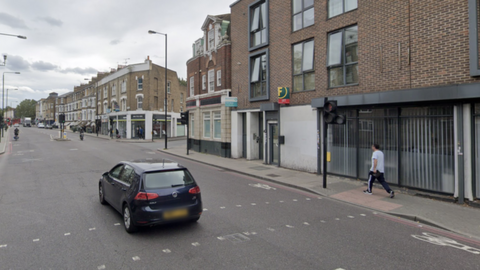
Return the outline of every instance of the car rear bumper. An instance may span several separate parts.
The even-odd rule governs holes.
[[[149,226],[170,223],[178,222],[196,219],[200,217],[203,211],[202,202],[198,199],[194,204],[177,207],[173,208],[153,209],[148,206],[139,206],[132,210],[133,219],[136,226]],[[180,209],[187,209],[188,215],[179,218],[171,219],[164,219],[164,212],[178,210]]]

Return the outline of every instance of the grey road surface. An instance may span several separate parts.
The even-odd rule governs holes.
[[[456,234],[421,225],[332,200],[186,160],[170,157],[155,151],[162,143],[143,144],[123,143],[88,137],[81,141],[73,134],[70,142],[56,142],[51,137],[59,132],[34,128],[21,128],[20,140],[12,142],[5,154],[0,157],[0,269],[333,269],[480,269],[480,243]],[[146,157],[171,158],[188,167],[200,185],[205,209],[200,222],[146,228],[131,236],[124,231],[121,215],[109,206],[99,205],[97,188],[99,176],[120,161]]]

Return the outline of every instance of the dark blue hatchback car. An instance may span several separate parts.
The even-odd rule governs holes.
[[[149,226],[173,222],[186,221],[198,221],[203,211],[200,191],[199,187],[188,170],[177,163],[167,160],[137,160],[129,162],[121,162],[113,167],[109,172],[105,172],[99,182],[99,198],[101,204],[109,204],[123,215],[124,225],[127,232],[131,233],[136,231],[139,226]]]

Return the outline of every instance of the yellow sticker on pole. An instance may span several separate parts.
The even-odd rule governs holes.
[[[331,162],[331,152],[327,152],[327,159],[326,157],[327,161],[327,162]]]

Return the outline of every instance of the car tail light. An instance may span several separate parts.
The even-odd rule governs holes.
[[[159,195],[155,193],[148,193],[144,192],[140,192],[135,196],[134,200],[151,200],[159,197]]]
[[[196,187],[190,189],[189,192],[191,194],[200,194],[200,189],[197,185]]]

